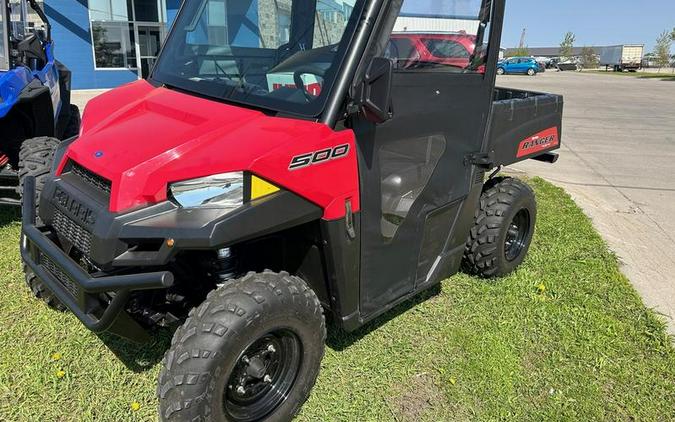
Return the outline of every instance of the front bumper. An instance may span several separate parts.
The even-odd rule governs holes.
[[[130,318],[124,309],[132,292],[144,290],[163,289],[173,286],[174,278],[171,272],[165,271],[125,275],[94,277],[86,272],[72,259],[53,242],[53,234],[46,228],[37,226],[35,212],[35,181],[33,177],[27,177],[24,183],[22,218],[21,254],[25,263],[56,296],[87,328],[97,333],[109,331],[134,340],[144,340],[147,336],[144,330]],[[113,298],[109,301],[101,300],[104,293]]]

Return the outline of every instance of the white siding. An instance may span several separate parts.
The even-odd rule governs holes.
[[[394,32],[455,32],[464,31],[470,34],[476,34],[478,30],[479,21],[439,18],[405,17],[399,17],[394,28]]]

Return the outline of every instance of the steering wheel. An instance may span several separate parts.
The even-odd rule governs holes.
[[[304,65],[298,68],[294,72],[294,82],[298,90],[300,90],[305,96],[309,102],[310,102],[316,99],[316,97],[306,90],[307,88],[302,78],[302,75],[307,74],[311,74],[318,77],[323,79],[327,71],[315,65],[311,65],[307,64],[309,65]]]

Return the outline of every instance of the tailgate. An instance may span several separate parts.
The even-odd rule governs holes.
[[[560,148],[562,130],[563,96],[503,88],[496,88],[494,95],[488,141],[488,151],[492,152],[492,157],[496,166],[513,164],[520,161],[537,157]]]

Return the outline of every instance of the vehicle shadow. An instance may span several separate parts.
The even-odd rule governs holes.
[[[360,340],[368,334],[374,331],[406,312],[420,304],[440,294],[442,287],[438,284],[402,303],[354,332],[349,333],[340,328],[335,321],[329,321],[328,326],[327,340],[326,342],[327,346],[336,351],[341,352]]]
[[[4,227],[13,223],[21,221],[21,211],[19,207],[14,207],[0,206],[0,227]]]
[[[169,328],[163,328],[152,332],[150,341],[146,343],[136,343],[122,338],[113,334],[103,333],[97,335],[99,338],[128,369],[136,373],[141,373],[150,370],[158,364],[163,358],[165,352],[169,349],[174,330]]]

